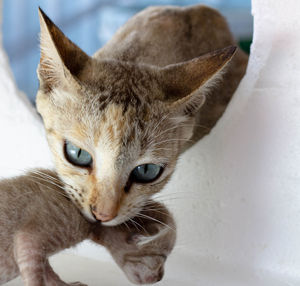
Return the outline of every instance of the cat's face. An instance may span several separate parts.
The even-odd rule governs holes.
[[[45,15],[41,13],[41,59],[39,69],[40,88],[37,97],[37,107],[43,118],[50,147],[54,155],[57,171],[66,185],[65,190],[89,220],[99,219],[107,225],[117,225],[136,215],[152,195],[160,191],[167,182],[174,170],[179,153],[185,142],[193,135],[194,115],[204,101],[204,96],[199,92],[199,88],[219,71],[232,56],[234,49],[230,48],[193,61],[164,68],[159,68],[109,60],[99,60],[89,57],[67,39],[55,25]]]
[[[149,74],[145,74],[134,66],[126,65],[126,69],[120,68],[120,64],[110,63],[111,75],[116,78],[116,82],[111,81],[108,87],[96,85],[101,79],[89,78],[89,84],[79,90],[71,90],[59,88],[53,89],[50,96],[40,89],[37,100],[38,110],[43,116],[49,144],[54,155],[58,173],[63,180],[67,184],[66,189],[85,215],[92,219],[92,211],[95,206],[94,214],[101,220],[105,220],[100,213],[115,216],[108,224],[117,224],[136,214],[152,195],[161,190],[174,170],[179,151],[185,142],[192,135],[193,119],[172,114],[165,103],[151,98],[161,96],[161,92],[155,87],[156,83],[149,78]]]

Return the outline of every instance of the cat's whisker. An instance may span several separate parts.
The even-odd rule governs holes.
[[[180,124],[176,126],[174,126],[163,131],[162,132],[155,135],[150,142],[152,142],[156,139],[162,136],[168,132],[173,130],[175,129],[187,127],[198,127],[209,130],[211,129],[203,125],[199,124]]]
[[[153,195],[154,197],[167,195],[182,194],[184,195],[189,194],[193,194],[194,192],[187,190],[188,191],[184,190],[182,190],[177,191],[172,191],[171,193],[165,192],[164,191],[160,193],[159,193]]]
[[[61,181],[56,178],[44,172],[37,170],[31,170],[30,173],[34,173],[34,174],[49,178],[50,178],[56,181],[60,182]]]
[[[174,141],[177,142],[181,141],[188,142],[193,142],[193,140],[189,139],[176,138],[172,138],[170,139],[164,140],[151,145],[152,148],[158,145],[165,143],[174,142]]]
[[[39,179],[43,181],[51,184],[65,191],[64,187],[63,186],[56,183],[46,178],[44,178],[40,176],[37,176],[29,175],[33,178]]]
[[[182,194],[175,194],[173,195],[164,195],[155,197],[155,199],[159,199],[157,200],[164,199],[168,199],[183,198],[197,198],[196,194],[195,196],[189,195],[189,196]]]
[[[166,133],[175,129],[177,129],[187,127],[200,127],[206,129],[210,130],[209,129],[209,128],[202,125],[192,124],[180,124],[176,126],[174,126],[172,127],[162,131],[162,132],[157,134],[154,138],[155,139],[159,137],[160,137]]]
[[[50,190],[55,191],[55,189],[50,187],[50,186],[45,185],[47,184],[42,184],[42,183],[36,180],[36,179],[41,180],[47,183],[49,183],[63,190],[63,192],[56,192],[60,195],[64,197],[69,198],[69,196],[65,193],[65,189],[62,187],[48,180],[43,179],[43,178],[30,175],[28,175],[28,176],[32,182],[33,182],[39,185],[39,186],[48,188]]]
[[[60,184],[62,184],[62,181],[57,178],[54,177],[46,173],[36,170],[32,170],[31,173],[33,173],[43,177],[46,178],[50,179],[50,180]],[[66,183],[63,184],[71,187],[72,186]]]
[[[143,210],[147,211],[150,210],[165,210],[165,207],[160,206],[162,207],[155,205],[157,204],[152,204],[148,203],[150,204],[145,204]]]
[[[135,223],[132,218],[128,217],[128,220],[127,221],[132,223],[132,224],[136,229],[137,231],[141,231],[140,230]]]
[[[166,199],[181,198],[196,198],[198,197],[194,194],[183,194],[177,193],[179,194],[172,194],[158,195],[153,198],[158,199]]]
[[[162,150],[167,151],[171,151],[174,149],[170,148],[155,148],[154,151],[158,151]]]
[[[61,183],[61,179],[60,181],[59,179],[52,176],[48,174],[38,170],[33,170],[30,172],[37,174],[48,178],[54,181],[59,182]]]
[[[126,221],[123,222],[123,223],[130,232],[130,229]]]
[[[187,198],[181,197],[176,197],[174,198],[167,198],[159,199],[159,203],[160,202],[168,204],[175,202],[173,201],[183,200]],[[190,198],[193,200],[195,199]]]
[[[146,208],[148,209],[144,209],[144,211],[150,211],[164,215],[169,217],[173,217],[171,215],[165,212],[158,210],[160,209]]]
[[[179,195],[188,196],[194,195],[198,197],[196,193],[193,191],[178,191],[174,192],[174,191],[172,192],[167,192],[157,193],[153,195],[153,198],[155,198],[169,196]]]
[[[154,128],[153,127],[152,133],[156,133],[155,132],[162,122],[169,117],[169,113],[164,116],[163,117],[157,124]]]
[[[51,191],[57,191],[49,186],[43,184],[39,182],[37,182],[31,178],[30,180],[34,182],[40,186],[41,188],[45,188],[44,187],[50,190]],[[61,196],[69,199],[69,196],[68,198],[67,194],[59,192],[56,193]]]
[[[46,177],[43,177],[37,174],[35,175],[37,176],[31,175],[31,176],[35,178],[43,181],[53,185],[63,190],[64,190],[64,189],[63,185],[60,185],[59,182],[51,181],[53,180]]]
[[[150,200],[148,201],[144,204],[143,212],[144,211],[155,211],[165,215],[170,216],[168,213],[169,212],[162,211],[165,210],[165,207],[162,206],[157,204],[157,203]]]
[[[207,126],[200,124],[180,124],[180,126],[185,127],[185,126],[190,127],[190,126],[201,127],[205,129],[211,130],[209,129],[212,129]]]
[[[159,220],[147,215],[140,213],[136,216],[138,217],[145,218],[156,222],[168,228],[173,231],[174,231],[176,230],[167,224]]]
[[[136,227],[136,225],[140,226],[143,231],[147,234],[148,234],[147,230],[139,223],[134,220],[135,219],[130,218],[129,221],[131,221]],[[140,231],[138,228],[136,229],[139,231]]]
[[[36,177],[30,176],[28,176],[29,180],[30,180],[35,183],[42,187],[42,188],[46,187],[48,189],[52,191],[55,191],[55,189],[50,187],[50,186],[43,184],[42,183],[37,181],[36,179],[35,181]],[[58,192],[56,192],[60,195],[64,197],[69,198],[65,193]],[[26,193],[22,194],[25,195],[26,195]]]

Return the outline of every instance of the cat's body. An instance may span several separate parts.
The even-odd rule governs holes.
[[[136,218],[137,226],[128,222],[127,226],[105,227],[98,223],[94,224],[88,222],[80,213],[75,205],[66,197],[62,187],[62,183],[54,172],[44,170],[34,172],[15,178],[3,180],[0,183],[0,284],[5,283],[20,274],[26,286],[61,286],[68,285],[60,280],[58,276],[54,273],[48,261],[49,256],[61,250],[75,245],[85,239],[91,239],[95,242],[105,246],[111,253],[113,257],[131,281],[138,283],[155,282],[161,279],[163,272],[163,263],[173,247],[176,235],[174,222],[171,216],[163,206],[153,202],[149,205],[150,211],[141,212],[141,218]],[[154,221],[146,217],[148,215],[162,223]],[[162,226],[167,223],[170,228]],[[139,228],[139,223],[145,229]]]
[[[118,225],[139,212],[147,200],[165,186],[174,171],[178,157],[186,148],[209,132],[224,111],[246,68],[247,56],[241,51],[233,47],[235,43],[224,18],[216,11],[210,8],[199,5],[185,8],[171,7],[154,7],[141,12],[126,23],[116,34],[112,40],[92,57],[86,54],[66,37],[44,13],[40,12],[41,32],[41,56],[38,72],[40,86],[37,96],[37,108],[43,119],[50,148],[54,156],[58,175],[66,184],[66,192],[86,217],[91,220],[101,220],[104,225]]]

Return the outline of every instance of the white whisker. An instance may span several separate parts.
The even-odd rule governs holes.
[[[166,224],[161,221],[157,219],[153,218],[150,216],[140,213],[137,215],[139,217],[146,218],[153,221],[157,222],[163,225],[173,231],[175,231],[175,229],[171,227],[167,224]]]
[[[134,224],[135,227],[136,225],[140,226],[143,231],[148,234],[148,233],[144,227],[139,223],[134,220],[135,219],[130,218],[129,220]],[[136,227],[139,232],[140,230]]]

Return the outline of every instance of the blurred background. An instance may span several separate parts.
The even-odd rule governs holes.
[[[197,4],[204,4],[218,9],[227,19],[233,33],[241,46],[244,50],[249,51],[250,44],[252,40],[252,31],[251,0],[204,0],[200,1],[186,0],[76,0],[3,0],[3,44],[9,58],[16,82],[19,88],[25,92],[34,105],[38,83],[36,74],[36,70],[39,60],[38,36],[39,32],[38,7],[39,5],[47,14],[62,30],[69,38],[83,49],[87,53],[91,55],[107,42],[119,27],[125,23],[129,18],[141,10],[148,6],[159,5],[174,5],[183,6]]]

